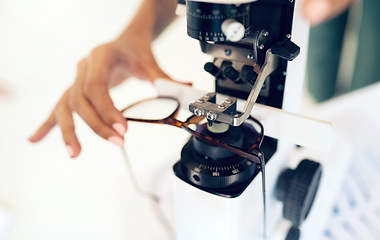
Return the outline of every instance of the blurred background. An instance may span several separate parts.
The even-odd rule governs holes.
[[[154,239],[168,239],[167,231],[155,214],[149,200],[142,199],[135,193],[123,161],[120,149],[96,136],[79,118],[75,117],[78,136],[82,144],[83,151],[77,160],[69,159],[59,131],[56,127],[42,142],[33,146],[26,140],[48,115],[63,92],[74,80],[77,62],[98,45],[114,39],[125,28],[141,1],[112,0],[108,1],[73,0],[59,1],[37,0],[33,1],[19,0],[0,0],[0,239],[15,240],[32,239]],[[306,88],[310,90],[305,96],[303,110],[309,114],[316,102],[325,101],[340,94],[366,86],[380,80],[379,55],[379,16],[376,11],[380,2],[365,0],[336,19],[312,29],[310,37],[309,61]],[[170,188],[159,183],[166,182],[173,163],[178,160],[181,148],[188,136],[177,129],[151,126],[141,126],[137,124],[129,130],[126,136],[127,151],[138,180],[144,189],[157,192],[165,196],[170,196]],[[213,89],[213,79],[201,69],[210,57],[201,53],[197,41],[187,37],[185,19],[180,17],[153,45],[160,66],[175,79],[193,82],[195,87],[208,91]],[[354,119],[352,115],[370,119],[371,124],[364,124],[376,133],[379,127],[375,118],[380,115],[375,109],[380,97],[378,85],[373,85],[350,98],[338,99],[330,105],[327,103],[319,116],[344,122],[343,114],[337,120],[334,114],[351,112],[347,118]],[[149,84],[133,79],[111,92],[116,106],[120,107],[137,99],[154,95],[154,88]],[[370,137],[363,129],[359,139],[369,138],[371,144],[379,143],[378,137]],[[358,125],[357,119],[341,128],[345,131]],[[141,129],[154,132],[154,136],[143,136],[139,134]],[[371,151],[368,156],[378,161],[378,152]],[[163,198],[164,205],[170,208],[171,198]],[[171,215],[171,210],[167,209],[167,214]]]
[[[377,43],[380,36],[380,29],[378,25],[380,18],[377,10],[380,6],[380,2],[373,0],[366,0],[362,1],[356,1],[349,9],[333,19],[320,25],[311,28],[308,55],[308,72],[307,76],[308,88],[314,99],[319,102],[324,101],[342,94],[367,86],[380,80],[380,70],[377,66],[379,61],[380,47]]]
[[[42,142],[34,145],[30,144],[27,139],[46,118],[64,91],[73,81],[76,74],[76,64],[96,46],[116,38],[133,16],[140,2],[119,0],[105,1],[49,1],[45,0],[27,1],[0,0],[0,196],[1,216],[5,216],[4,225],[0,227],[0,239],[154,239],[160,239],[167,237],[167,233],[152,211],[149,200],[142,199],[134,191],[119,148],[97,136],[80,119],[76,117],[76,128],[83,150],[80,156],[74,160],[70,159],[63,143],[59,129],[55,128]],[[161,168],[170,172],[171,164],[179,159],[179,152],[188,136],[180,131],[152,127],[156,137],[141,135],[141,128],[149,129],[149,126],[136,126],[126,135],[126,142],[135,143],[126,147],[138,179],[144,189],[157,189],[157,173]],[[154,50],[161,67],[175,78],[185,80],[210,79],[210,81],[194,83],[212,89],[213,83],[208,75],[202,70],[208,56],[201,54],[198,42],[186,36],[185,18],[175,22],[155,43]],[[155,94],[154,89],[149,83],[144,83],[133,79],[111,92],[118,108],[135,100]],[[141,226],[149,225],[149,231],[141,231]],[[163,133],[170,138],[162,142]],[[139,161],[149,159],[149,162]]]

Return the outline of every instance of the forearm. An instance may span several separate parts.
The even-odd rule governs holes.
[[[175,9],[177,4],[177,0],[143,0],[143,1],[135,16],[127,28],[123,32],[118,39],[123,41],[123,39],[130,37],[131,33],[145,40],[153,41],[174,19],[175,17]]]

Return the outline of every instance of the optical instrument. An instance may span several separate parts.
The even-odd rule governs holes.
[[[207,239],[272,239],[280,220],[286,218],[291,226],[285,239],[299,239],[300,227],[308,215],[317,191],[322,173],[322,166],[314,160],[304,159],[296,168],[289,168],[287,164],[291,153],[295,148],[294,144],[266,136],[262,138],[266,130],[251,114],[255,105],[259,104],[273,108],[287,110],[295,110],[301,99],[305,57],[300,54],[302,49],[293,41],[292,30],[295,5],[294,0],[188,0],[178,2],[179,6],[178,11],[186,14],[188,35],[199,41],[201,50],[214,58],[212,62],[205,63],[204,70],[215,77],[215,91],[195,97],[188,107],[193,116],[182,122],[175,118],[177,109],[166,118],[151,120],[128,117],[128,120],[135,121],[166,124],[182,128],[189,132],[192,136],[182,149],[181,158],[174,166],[174,196],[176,239],[180,240]],[[289,61],[297,61],[298,56],[302,58],[296,64],[288,68]],[[240,99],[244,100],[243,108],[239,109]],[[196,123],[196,127],[192,130],[189,123]],[[194,120],[200,118],[208,120],[204,122]]]
[[[292,101],[300,101],[301,91],[300,87],[292,89],[287,88],[288,82],[292,82],[288,73],[288,62],[294,60],[299,56],[301,49],[292,39],[292,31],[295,2],[291,0],[188,0],[179,2],[185,9],[187,20],[187,32],[189,36],[199,41],[201,50],[215,59],[204,65],[204,70],[215,77],[215,93],[209,93],[197,99],[188,106],[193,115],[206,117],[208,123],[199,126],[198,132],[241,146],[250,141],[257,133],[251,132],[244,122],[250,117],[253,107],[257,103],[280,109],[292,108]],[[318,162],[305,159],[293,170],[286,167],[289,153],[295,147],[266,136],[259,148],[262,152],[258,153],[265,162],[261,164],[250,161],[238,155],[192,137],[182,150],[181,158],[173,168],[176,176],[175,185],[175,203],[177,240],[195,239],[256,239],[270,237],[275,230],[278,219],[287,218],[293,227],[289,231],[288,238],[297,239],[299,229],[309,212],[319,185],[322,169]],[[267,193],[265,193],[265,178],[260,178],[267,163]],[[238,98],[246,100],[241,112],[237,111]],[[302,86],[301,79],[294,80],[289,86],[296,85]],[[227,99],[216,99],[221,94],[227,95]],[[303,71],[304,65],[300,65],[298,71]],[[266,201],[265,194],[269,196]]]

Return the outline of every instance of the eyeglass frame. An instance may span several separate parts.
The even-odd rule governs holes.
[[[252,121],[257,124],[260,128],[259,136],[257,138],[254,145],[253,145],[247,149],[243,149],[229,144],[212,137],[204,135],[190,128],[189,125],[194,124],[198,124],[206,117],[202,116],[191,115],[184,122],[177,119],[180,107],[180,103],[178,99],[173,97],[167,96],[157,96],[157,97],[145,99],[134,103],[126,107],[121,110],[122,113],[127,110],[139,104],[157,99],[167,99],[175,101],[177,105],[173,112],[168,116],[164,118],[160,119],[148,119],[134,118],[124,117],[128,121],[157,124],[164,124],[174,126],[183,129],[194,137],[206,142],[212,145],[220,147],[230,151],[247,159],[256,163],[263,164],[262,152],[260,148],[264,137],[264,127],[258,120],[254,118],[250,115],[247,119]]]

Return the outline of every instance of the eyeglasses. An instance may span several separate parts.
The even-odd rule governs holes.
[[[223,148],[249,160],[254,162],[263,164],[262,158],[262,154],[260,147],[263,140],[264,129],[261,123],[251,116],[245,121],[245,124],[249,124],[251,128],[253,127],[258,133],[252,138],[248,140],[248,145],[242,146],[235,146],[222,141],[216,136],[212,136],[206,135],[200,131],[197,130],[200,124],[206,121],[205,117],[193,115],[189,117],[184,121],[180,121],[178,118],[180,107],[180,103],[176,98],[159,96],[161,97],[146,99],[135,103],[121,110],[124,117],[129,121],[157,124],[164,124],[174,126],[183,129],[189,133],[194,137],[200,140],[215,146]]]

